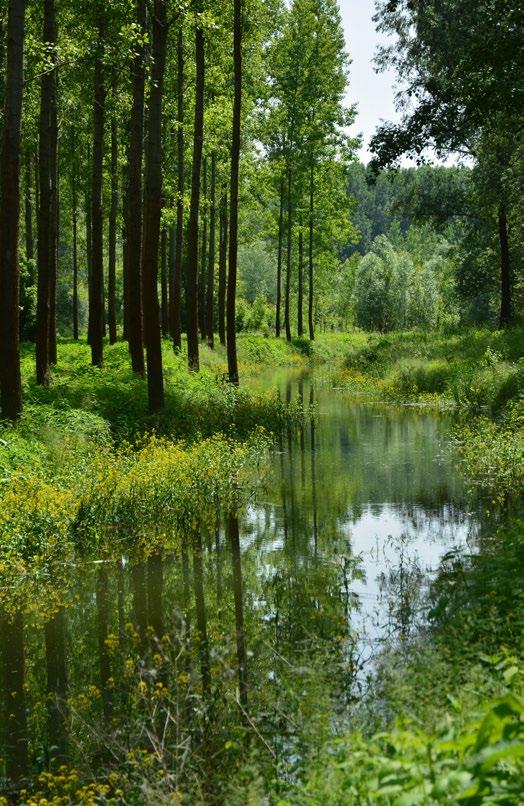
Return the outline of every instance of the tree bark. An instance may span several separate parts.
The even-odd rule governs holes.
[[[25,236],[26,258],[29,261],[33,260],[34,256],[33,223],[32,181],[32,175],[31,154],[28,149],[25,158],[25,209],[24,213],[25,217]],[[29,271],[28,285],[33,285],[34,281],[34,275],[33,268],[30,266]]]
[[[195,53],[196,73],[192,176],[190,210],[189,214],[187,256],[187,280],[186,284],[187,306],[187,324],[188,362],[189,370],[199,371],[198,314],[198,275],[199,237],[200,181],[202,160],[204,115],[205,63],[205,54],[204,33],[199,19],[195,33]],[[196,7],[197,14],[201,11],[201,2],[197,2]]]
[[[91,361],[94,366],[103,366],[103,332],[104,326],[103,293],[103,163],[105,108],[106,92],[103,73],[103,58],[105,34],[105,14],[102,0],[98,0],[96,11],[96,18],[98,42],[97,41],[94,71],[93,136],[91,200],[92,251],[91,260],[91,280],[89,288],[90,336]]]
[[[38,384],[47,385],[49,381],[52,279],[56,272],[56,203],[57,181],[56,169],[57,157],[56,67],[56,17],[54,0],[45,0],[44,15],[43,42],[49,50],[53,68],[42,75],[41,86],[39,133],[39,173],[40,201],[38,217],[38,277],[37,300],[36,354],[36,379]]]
[[[285,291],[285,326],[286,340],[291,342],[290,313],[290,296],[291,274],[292,248],[293,215],[292,204],[292,175],[291,168],[288,166],[287,179],[287,249],[286,268]]]
[[[198,311],[200,335],[201,341],[205,340],[207,331],[206,324],[206,274],[207,252],[208,199],[207,178],[207,158],[203,157],[202,180],[203,203],[202,220],[201,248],[200,261],[200,273],[198,285]]]
[[[303,322],[303,259],[304,255],[303,240],[303,233],[301,228],[299,229],[298,248],[298,271],[297,316],[297,332],[299,337],[302,337],[304,333]]]
[[[220,344],[225,346],[226,342],[226,309],[227,261],[228,231],[228,204],[227,193],[223,193],[220,205],[220,242],[219,265],[218,304],[218,324]]]
[[[168,291],[167,258],[167,228],[164,226],[161,231],[161,316],[161,320],[162,336],[167,338],[169,331]]]
[[[239,179],[241,136],[242,86],[243,77],[242,52],[242,0],[234,0],[234,32],[233,43],[234,89],[233,120],[231,154],[230,214],[229,251],[227,293],[227,342],[228,374],[229,382],[238,385],[239,380],[236,341],[236,294],[238,251],[238,225]]]
[[[0,161],[0,377],[2,414],[6,417],[15,418],[21,413],[22,405],[19,347],[19,314],[20,292],[19,245],[21,117],[24,77],[24,68],[25,0],[9,0],[8,13],[7,73],[4,109],[4,120]]]
[[[216,215],[216,153],[211,154],[211,175],[210,198],[210,223],[208,263],[207,282],[206,315],[206,328],[208,345],[210,349],[214,349],[214,279],[215,257]]]
[[[310,176],[310,192],[309,215],[309,244],[308,255],[309,277],[308,321],[309,333],[310,340],[314,340],[314,167],[312,164]]]
[[[284,216],[284,208],[285,184],[284,177],[282,177],[280,187],[279,217],[278,234],[277,278],[276,291],[276,304],[275,327],[275,334],[278,339],[281,333],[281,296],[282,274],[283,242]]]
[[[162,104],[167,42],[167,0],[155,0],[153,14],[152,56],[153,60],[149,95],[147,129],[147,145],[145,157],[144,224],[142,250],[142,275],[143,285],[144,331],[146,347],[149,408],[152,413],[160,411],[164,406],[164,395],[161,342],[157,280],[158,282],[158,261],[162,198]]]
[[[75,341],[79,339],[78,316],[78,218],[77,185],[76,135],[74,128],[72,131],[72,162],[71,185],[72,207],[72,218],[73,252],[72,256],[73,270],[72,318],[73,332],[73,338]]]
[[[127,334],[133,372],[143,375],[145,370],[143,344],[142,280],[141,275],[142,207],[142,167],[145,79],[145,54],[143,39],[146,33],[146,0],[135,0],[135,17],[140,40],[134,44],[135,55],[132,67],[132,105],[130,121],[130,136],[128,150],[128,170],[125,205],[125,253],[127,261],[126,276],[128,295]]]
[[[108,312],[109,344],[114,344],[117,340],[116,305],[116,252],[117,222],[119,194],[118,181],[118,134],[116,113],[113,108],[111,123],[111,160],[110,165],[111,187],[111,199],[109,219],[108,244]],[[114,74],[112,84],[113,103],[116,108],[117,94],[116,78]]]
[[[501,203],[498,212],[498,222],[500,249],[500,288],[501,292],[500,301],[500,312],[499,323],[501,330],[512,323],[512,302],[511,269],[506,208],[503,202]]]
[[[182,22],[179,27],[177,43],[177,167],[176,239],[175,244],[172,302],[171,323],[174,350],[181,350],[181,306],[183,246],[184,212],[185,171],[184,139],[184,51],[183,28]]]

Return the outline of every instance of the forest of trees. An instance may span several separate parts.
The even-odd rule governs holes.
[[[383,124],[371,144],[376,156],[368,168],[355,161],[357,142],[347,134],[356,112],[345,103],[349,64],[336,0],[318,0],[173,3],[169,0],[99,3],[50,0],[40,3],[5,0],[0,19],[3,103],[0,236],[2,412],[15,417],[22,408],[18,342],[35,341],[37,383],[46,385],[57,359],[57,334],[88,339],[94,366],[103,364],[105,340],[127,339],[133,371],[147,375],[151,411],[163,409],[162,337],[179,350],[186,332],[188,366],[198,372],[200,343],[214,348],[215,331],[227,350],[229,380],[237,384],[236,332],[243,329],[314,339],[315,329],[433,327],[472,323],[511,324],[522,299],[522,108],[518,8],[492,0],[477,4],[388,2],[378,4],[376,22],[382,31],[395,34],[396,45],[379,53],[379,65],[396,67],[403,83],[398,105],[405,110],[400,124]],[[463,155],[466,163],[455,167],[422,165],[429,146],[442,155]],[[416,157],[420,167],[397,169],[402,156]],[[467,67],[476,81],[455,80]],[[507,70],[492,69],[502,58]]]

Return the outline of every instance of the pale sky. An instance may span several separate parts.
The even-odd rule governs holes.
[[[378,44],[384,42],[384,38],[377,33],[372,18],[374,11],[374,0],[339,0],[346,38],[347,50],[352,61],[350,68],[350,82],[347,97],[348,104],[357,103],[358,111],[356,120],[350,131],[352,135],[363,134],[363,146],[359,157],[366,163],[370,157],[367,146],[371,137],[382,120],[397,120],[398,116],[394,107],[394,89],[395,75],[393,71],[376,74],[372,60]]]

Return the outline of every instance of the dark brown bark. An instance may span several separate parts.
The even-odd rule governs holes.
[[[67,755],[67,732],[66,727],[67,705],[67,679],[65,649],[65,629],[64,610],[60,609],[50,621],[46,622],[44,630],[45,634],[47,677],[47,709],[48,745],[52,754],[50,761],[61,763],[65,763]]]
[[[125,202],[124,206],[125,222],[125,235],[126,277],[128,310],[126,319],[127,327],[127,335],[133,372],[144,375],[142,291],[141,267],[142,213],[142,167],[145,79],[145,53],[142,41],[134,43],[134,56],[132,68],[132,105],[130,121],[130,134],[128,150],[128,170]],[[135,17],[141,41],[146,32],[146,0],[135,0]]]
[[[239,382],[236,340],[236,294],[238,251],[238,223],[239,179],[241,136],[242,84],[243,77],[242,72],[242,0],[234,0],[234,22],[233,51],[234,85],[233,123],[232,134],[231,157],[230,209],[229,255],[228,264],[227,299],[227,341],[228,375],[229,382],[235,384]]]
[[[167,228],[164,226],[161,231],[161,318],[162,336],[167,337],[169,333],[169,321],[168,298],[168,285],[167,262],[168,255],[167,252]]]
[[[4,109],[4,120],[0,161],[0,368],[1,406],[3,416],[14,418],[18,417],[22,408],[19,345],[19,312],[20,290],[19,247],[21,118],[24,75],[23,68],[25,2],[21,0],[10,0],[8,10],[7,74]]]
[[[500,312],[499,323],[501,330],[512,323],[512,298],[511,267],[509,247],[507,217],[505,206],[501,202],[498,212],[498,223],[500,250]]]
[[[219,264],[218,303],[218,325],[220,344],[225,346],[226,342],[226,296],[227,274],[228,223],[228,204],[227,193],[223,193],[221,198],[220,209],[220,241]]]
[[[187,321],[188,361],[189,370],[199,371],[198,314],[199,225],[200,188],[203,142],[204,109],[205,71],[205,53],[204,34],[199,20],[195,32],[195,59],[196,69],[195,102],[191,193],[187,241],[187,272],[186,287]],[[201,2],[196,2],[196,9],[198,14],[201,10]]]
[[[309,214],[309,243],[308,256],[309,278],[308,320],[309,334],[310,340],[314,340],[314,249],[314,167],[312,164],[310,172],[310,191]]]
[[[39,126],[39,175],[40,201],[38,219],[38,278],[36,344],[36,378],[38,384],[47,385],[49,381],[51,314],[51,298],[53,278],[56,274],[56,203],[57,181],[56,169],[57,155],[56,67],[43,75],[41,81],[40,115]],[[50,50],[52,62],[56,64],[55,44],[57,35],[54,0],[45,0],[44,15],[43,41]]]
[[[24,212],[25,222],[25,239],[26,259],[29,261],[33,260],[34,256],[33,221],[32,181],[32,175],[31,152],[27,151],[25,157],[25,192],[24,196],[25,208]],[[34,274],[33,269],[30,265],[29,270],[28,285],[33,285],[34,281]]]
[[[103,59],[105,35],[105,16],[102,0],[98,0],[96,11],[97,37],[94,71],[93,136],[91,191],[91,225],[92,229],[91,279],[89,286],[89,305],[91,361],[94,366],[103,366],[103,332],[104,328],[103,291],[104,284],[103,277],[103,166],[105,110],[106,92],[103,71]]]
[[[297,300],[297,332],[299,337],[302,337],[304,332],[303,323],[303,260],[304,256],[303,237],[302,228],[299,229],[298,248],[298,277]]]
[[[91,196],[90,189],[88,186],[85,196],[85,227],[86,249],[87,283],[89,289],[91,283],[92,265],[92,219]],[[90,316],[88,316],[87,343],[91,344],[91,333],[92,325]],[[88,165],[88,174],[91,170],[91,162],[89,156]]]
[[[206,324],[206,275],[207,253],[208,204],[207,173],[207,158],[204,156],[203,163],[202,187],[203,199],[202,224],[200,261],[200,273],[198,287],[198,310],[200,335],[201,341],[205,340],[207,331]]]
[[[5,728],[5,766],[7,778],[16,784],[28,775],[28,744],[25,681],[24,634],[24,622],[22,613],[17,613],[11,621],[7,616],[0,615],[1,646],[3,659],[3,686],[5,694],[3,721]],[[12,5],[21,5],[14,0],[10,0],[10,10]]]
[[[177,41],[177,172],[176,236],[174,258],[171,320],[171,328],[173,340],[173,346],[175,350],[181,350],[181,308],[183,241],[184,215],[185,165],[184,150],[185,146],[184,139],[184,50],[183,27],[180,23]]]
[[[216,217],[216,156],[213,152],[211,159],[210,196],[210,219],[209,224],[210,228],[209,241],[206,305],[206,329],[208,346],[214,350],[214,279],[215,257]]]
[[[291,168],[288,166],[287,177],[287,245],[286,266],[285,289],[285,326],[286,340],[291,341],[290,313],[290,297],[291,275],[292,249],[293,218],[292,199],[292,175]]]
[[[117,222],[119,195],[118,178],[118,133],[115,107],[112,112],[111,125],[111,155],[110,166],[111,198],[108,233],[108,317],[109,343],[114,344],[117,340],[116,305],[116,252]],[[116,108],[117,92],[116,79],[113,75],[112,90],[113,104]]]
[[[73,278],[72,307],[73,340],[78,340],[79,335],[78,320],[78,202],[77,197],[78,193],[77,186],[77,171],[76,148],[76,133],[74,129],[72,131],[72,162],[71,185],[72,209],[72,230],[73,242],[72,246],[73,250],[72,258]]]
[[[282,279],[283,245],[284,217],[285,179],[282,176],[280,187],[279,212],[278,237],[277,272],[276,297],[275,332],[276,338],[280,337],[281,331],[281,307]]]
[[[243,589],[238,517],[230,513],[227,520],[227,529],[231,547],[232,561],[232,570],[235,610],[236,643],[237,649],[237,666],[240,702],[246,716],[248,705],[247,669],[247,659],[244,624],[243,603]]]
[[[153,14],[152,56],[153,60],[149,95],[147,129],[147,146],[145,156],[145,172],[143,234],[142,251],[142,290],[144,321],[144,330],[146,349],[149,408],[151,412],[158,412],[164,407],[164,395],[158,293],[157,289],[160,230],[162,199],[162,104],[167,42],[167,0],[155,0]]]

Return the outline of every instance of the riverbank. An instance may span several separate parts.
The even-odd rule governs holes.
[[[522,523],[519,514],[522,433],[518,393],[499,406],[455,422],[473,497],[469,505],[454,469],[444,411],[451,408],[445,393],[432,393],[432,404],[384,391],[409,352],[420,348],[420,334],[386,337],[360,334],[322,336],[313,345],[248,336],[238,339],[244,389],[236,390],[224,381],[225,352],[202,350],[202,375],[191,374],[166,343],[166,414],[150,418],[143,380],[132,377],[123,344],[109,349],[103,370],[89,367],[87,346],[60,343],[61,361],[48,390],[34,386],[32,356],[25,357],[24,385],[31,402],[19,423],[2,430],[2,626],[4,641],[27,657],[27,679],[15,687],[13,735],[27,734],[33,785],[23,804],[182,802],[223,803],[395,803],[405,796],[416,802],[480,802],[489,795],[517,803],[523,748],[521,639],[524,619]],[[360,674],[357,596],[351,591],[364,574],[358,546],[372,548],[377,531],[381,557],[393,528],[398,530],[391,550],[396,562],[386,580],[393,610],[384,612],[401,627],[375,656],[375,669],[355,696],[355,675]],[[471,510],[483,520],[478,542],[453,544],[430,582],[408,550],[410,528],[429,546],[438,535],[463,531]],[[498,345],[505,376],[514,378],[518,347],[505,335],[461,339],[456,362],[472,361],[468,339],[483,356]],[[77,638],[67,644],[68,697],[42,673],[52,651],[51,629]],[[223,521],[228,512],[240,520],[239,553],[231,555],[232,530]],[[424,363],[445,349],[440,337],[425,337]],[[279,435],[272,466],[268,467],[268,431]],[[40,750],[55,730],[59,750]],[[248,694],[242,693],[242,664],[248,664]],[[242,662],[237,636],[245,633],[248,645]],[[425,618],[406,627],[419,607]],[[254,392],[264,378],[270,393]],[[68,753],[59,747],[71,731]],[[371,345],[381,358],[369,359]],[[74,767],[59,767],[69,757]]]

